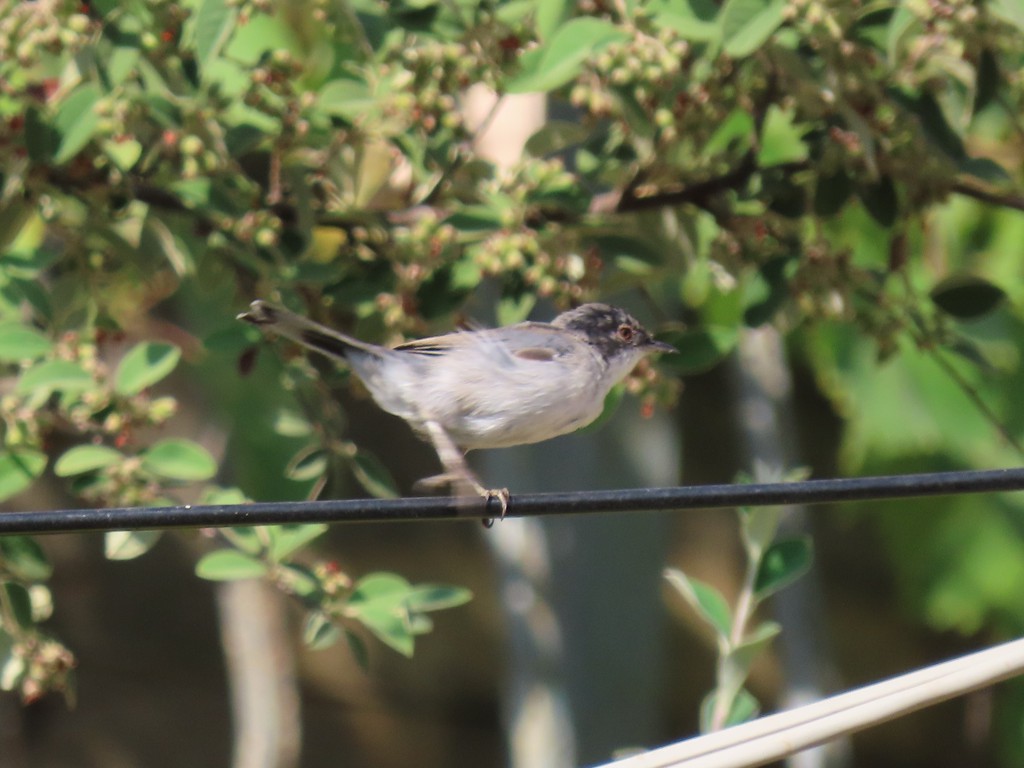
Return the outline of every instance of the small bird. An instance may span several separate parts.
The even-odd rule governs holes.
[[[508,489],[486,490],[465,462],[465,451],[534,443],[572,432],[591,423],[601,414],[607,393],[648,354],[678,352],[671,345],[655,340],[636,319],[620,308],[591,302],[558,315],[550,322],[525,322],[501,328],[458,331],[389,348],[360,341],[263,300],[255,300],[239,319],[273,332],[332,358],[347,362],[381,408],[405,420],[434,447],[446,472],[417,482],[417,488],[436,488],[449,483],[458,495],[478,494],[499,499],[504,517],[509,501]]]

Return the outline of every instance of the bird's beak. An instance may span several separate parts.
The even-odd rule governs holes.
[[[647,348],[653,352],[676,354],[680,353],[678,349],[668,343],[652,339],[647,342]]]

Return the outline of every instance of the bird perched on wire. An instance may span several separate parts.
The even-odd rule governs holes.
[[[478,494],[499,499],[504,516],[509,500],[508,490],[487,490],[469,469],[463,453],[472,449],[505,447],[538,442],[577,430],[591,423],[602,411],[606,394],[648,354],[678,351],[671,345],[655,340],[639,322],[622,309],[594,302],[562,313],[549,323],[525,322],[501,328],[459,331],[386,348],[356,339],[265,301],[256,300],[238,318],[348,364],[381,408],[407,421],[416,432],[434,446],[445,473],[422,480],[416,486],[429,489],[449,484],[458,495]]]

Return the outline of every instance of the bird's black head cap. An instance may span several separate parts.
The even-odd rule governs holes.
[[[619,352],[630,348],[645,349],[652,351],[676,351],[669,346],[654,340],[649,333],[634,317],[624,310],[603,303],[589,303],[563,313],[554,319],[552,325],[578,333],[583,336],[605,356],[610,357]]]

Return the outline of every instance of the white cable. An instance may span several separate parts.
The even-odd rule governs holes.
[[[1003,680],[1024,672],[1024,640],[1017,640],[845,693],[808,705],[637,755],[607,764],[607,768],[748,768],[768,763],[832,739]]]

